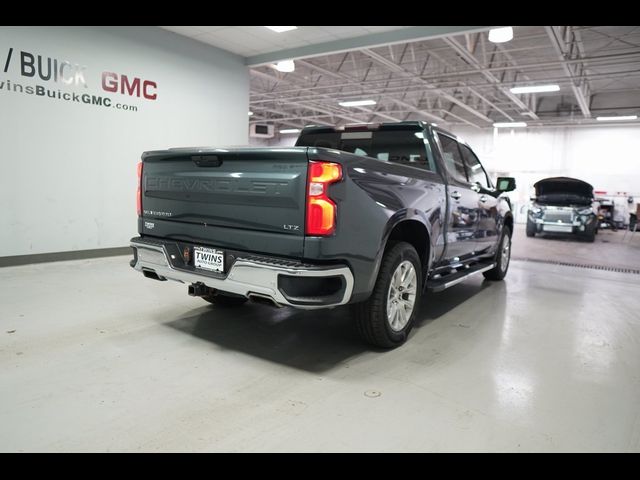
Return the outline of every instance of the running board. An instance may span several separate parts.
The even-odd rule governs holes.
[[[481,264],[480,266],[451,274],[437,280],[431,280],[427,282],[427,290],[434,292],[439,292],[457,284],[483,272],[493,269],[497,265],[494,263],[489,264]]]

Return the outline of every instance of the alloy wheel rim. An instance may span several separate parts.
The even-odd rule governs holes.
[[[508,235],[505,235],[503,241],[501,257],[501,269],[504,273],[508,266],[510,259],[510,239]]]
[[[392,275],[388,293],[387,304],[387,320],[390,327],[393,331],[398,332],[405,328],[411,317],[415,305],[417,292],[417,277],[415,268],[411,262],[406,260],[400,263]]]

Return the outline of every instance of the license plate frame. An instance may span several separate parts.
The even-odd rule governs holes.
[[[224,268],[225,252],[222,250],[208,247],[194,246],[193,249],[193,255],[194,267],[197,269],[217,273],[224,273]]]
[[[543,231],[553,233],[572,233],[572,225],[563,224],[551,225],[548,224],[543,226]]]

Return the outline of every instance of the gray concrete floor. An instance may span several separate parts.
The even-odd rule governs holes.
[[[148,280],[129,269],[126,257],[0,268],[0,451],[640,451],[640,276],[514,261],[505,283],[487,283],[478,278],[425,298],[419,324],[406,345],[394,351],[376,352],[363,346],[352,331],[348,308],[312,313],[250,305],[234,310],[219,309],[186,295],[186,285]]]
[[[514,233],[512,254],[514,258],[562,262],[583,265],[593,265],[640,270],[640,231],[633,233],[628,231],[626,235],[624,230],[613,231],[607,229],[599,231],[594,242],[590,243],[574,235],[551,234],[537,235],[531,238],[525,236],[525,224],[517,224]]]

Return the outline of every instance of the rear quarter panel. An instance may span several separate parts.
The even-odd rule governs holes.
[[[336,232],[332,237],[305,237],[304,257],[317,261],[327,261],[344,260],[351,266],[355,278],[353,302],[367,299],[374,286],[383,251],[389,235],[394,227],[401,222],[409,220],[417,221],[424,225],[429,233],[431,258],[436,254],[436,244],[441,236],[446,210],[445,184],[438,174],[421,169],[377,160],[330,149],[309,148],[309,160],[322,160],[340,163],[343,167],[343,181],[330,186],[329,195],[338,205]]]

